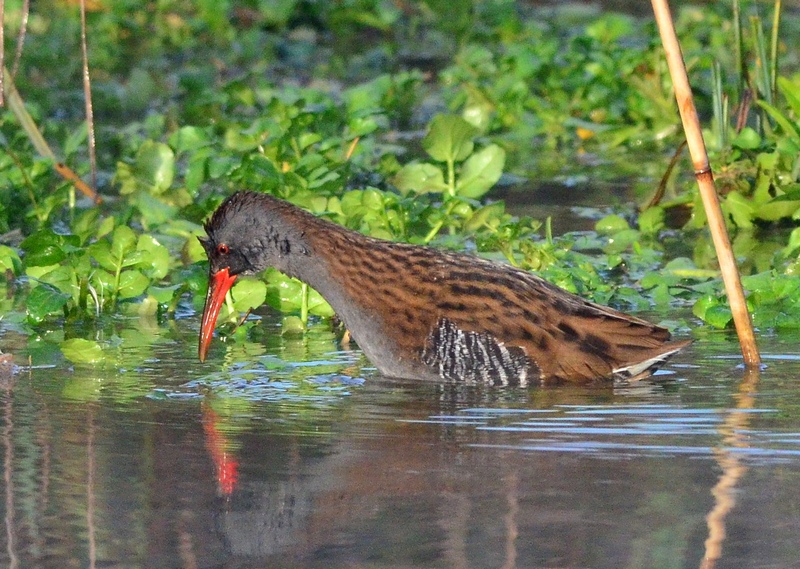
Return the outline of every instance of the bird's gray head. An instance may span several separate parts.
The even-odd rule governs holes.
[[[205,224],[206,238],[200,238],[209,259],[211,275],[226,268],[231,276],[254,274],[272,266],[281,269],[286,256],[293,252],[292,230],[286,224],[279,210],[295,207],[267,195],[251,192],[237,192],[224,201]]]

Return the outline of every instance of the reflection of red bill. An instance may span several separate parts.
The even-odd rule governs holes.
[[[231,495],[235,489],[238,479],[238,463],[233,452],[229,451],[230,442],[225,434],[220,430],[219,417],[208,405],[203,405],[203,423],[205,435],[205,442],[215,467],[218,487],[222,495],[227,496]]]
[[[228,292],[236,279],[236,275],[230,276],[227,268],[223,268],[210,276],[209,282],[209,286],[204,308],[201,326],[198,355],[201,362],[205,360],[210,344],[217,319],[222,305]]]

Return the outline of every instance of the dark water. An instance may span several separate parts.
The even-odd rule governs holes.
[[[119,334],[141,337],[141,348],[123,348],[104,367],[70,366],[43,339],[29,341],[6,331],[0,343],[36,357],[41,366],[4,376],[0,391],[0,450],[3,472],[0,566],[28,568],[103,567],[249,568],[262,567],[653,568],[700,567],[705,557],[717,558],[716,567],[800,567],[800,418],[798,414],[800,359],[796,336],[761,339],[768,366],[758,377],[741,371],[735,341],[723,333],[697,342],[652,382],[625,387],[509,390],[395,381],[379,378],[356,351],[340,351],[325,325],[316,326],[306,338],[284,338],[267,331],[263,342],[216,345],[204,366],[195,361],[195,320],[161,327],[135,320]]]

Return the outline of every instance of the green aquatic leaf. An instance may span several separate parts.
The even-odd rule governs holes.
[[[20,274],[22,270],[22,262],[17,252],[13,249],[5,245],[0,245],[0,273],[10,272],[16,275]]]
[[[50,245],[45,245],[25,255],[25,264],[30,267],[34,267],[46,265],[53,265],[62,261],[67,258],[67,256],[62,248],[55,244],[48,244]]]
[[[35,322],[40,322],[50,315],[60,313],[71,297],[57,289],[56,287],[46,284],[38,284],[28,295],[26,302],[26,312],[29,318]]]
[[[95,235],[96,238],[99,239],[111,233],[114,229],[116,225],[116,219],[112,216],[108,216],[100,222]]]
[[[160,304],[169,304],[174,298],[176,292],[183,289],[183,285],[173,285],[169,286],[150,286],[147,290],[150,295]]]
[[[40,266],[46,266],[59,263],[66,259],[67,255],[62,245],[62,238],[51,231],[45,230],[33,234],[23,240],[20,246],[25,252],[25,263],[27,267]]]
[[[117,267],[117,260],[111,251],[111,244],[107,241],[99,241],[89,246],[87,250],[94,260],[104,269],[108,271],[116,271]]]
[[[171,186],[174,175],[175,162],[173,150],[165,144],[151,141],[145,141],[137,152],[136,165],[136,172],[139,178],[147,182],[155,193],[160,193],[166,190]]]
[[[431,121],[428,132],[422,140],[422,146],[434,160],[441,162],[458,162],[464,160],[473,152],[474,144],[473,139],[479,132],[477,128],[459,116],[453,115],[437,115]]]
[[[286,276],[274,269],[270,269],[265,274],[267,289],[266,303],[281,312],[287,313],[300,311],[303,301],[303,287],[300,281]],[[308,288],[308,304],[309,314],[324,317],[329,317],[333,315],[334,311],[321,295],[315,290]]]
[[[119,287],[117,291],[119,298],[124,299],[137,297],[143,294],[149,285],[151,280],[137,270],[125,270],[120,274],[119,283]]]
[[[654,206],[646,209],[640,214],[637,221],[641,232],[646,235],[655,235],[665,227],[665,209],[659,206]]]
[[[234,308],[239,312],[244,312],[260,306],[265,302],[267,294],[267,287],[264,282],[256,279],[239,279],[231,292],[234,302]]]
[[[707,323],[719,329],[725,328],[731,322],[732,318],[731,311],[724,298],[713,294],[708,294],[699,298],[694,304],[692,308],[693,314]]]
[[[705,322],[719,329],[725,328],[732,322],[732,314],[730,308],[726,305],[716,305],[710,307],[705,313],[703,318]]]
[[[138,267],[142,269],[149,277],[155,280],[163,279],[169,272],[171,261],[169,250],[165,247],[152,235],[143,234],[138,237],[136,248],[140,255],[138,263]]]
[[[169,144],[177,152],[183,152],[194,151],[206,146],[210,143],[210,137],[208,133],[205,129],[195,126],[183,126],[172,134],[169,139]]]
[[[281,324],[281,334],[286,335],[300,335],[304,333],[306,329],[306,327],[302,319],[297,316],[292,315],[283,317]]]
[[[404,197],[410,193],[418,194],[431,193],[439,193],[444,192],[447,188],[442,170],[438,167],[432,164],[426,163],[410,163],[401,168],[392,180],[394,184]]]
[[[206,179],[208,175],[208,162],[210,153],[210,149],[204,149],[196,152],[191,155],[186,168],[184,176],[184,182],[187,190],[194,195]]]
[[[111,254],[121,262],[127,254],[135,249],[137,237],[133,230],[125,225],[122,225],[115,228],[112,234],[111,247]]]
[[[492,188],[501,177],[505,163],[506,152],[499,146],[495,144],[491,144],[468,157],[462,166],[456,184],[456,195],[476,199],[482,196]]]
[[[782,199],[774,199],[759,206],[755,212],[755,216],[760,220],[775,221],[796,217],[798,210],[800,210],[800,201],[794,201]]]
[[[595,225],[595,230],[602,235],[611,235],[621,231],[630,229],[630,226],[625,219],[618,215],[613,214],[605,217],[597,221]]]
[[[171,185],[174,177],[175,163],[174,153],[170,147],[164,143],[147,140],[139,147],[133,165],[120,162],[117,166],[117,179],[120,184],[120,193],[124,195],[144,191],[149,193],[160,194],[167,190]]]
[[[101,344],[95,341],[79,338],[74,338],[61,343],[60,348],[64,356],[73,363],[84,364],[96,364],[104,361],[104,353]]]
[[[327,318],[332,317],[335,313],[333,309],[329,304],[316,290],[309,288],[308,293],[308,308],[309,314]]]
[[[756,209],[752,201],[747,198],[737,191],[730,191],[724,198],[721,203],[723,211],[729,216],[738,227],[743,228],[752,228]]]
[[[60,265],[53,265],[50,269],[39,274],[38,278],[40,282],[54,286],[60,291],[71,298],[74,298],[77,292],[77,288],[78,274],[74,268],[66,264]],[[30,267],[28,274],[33,277],[37,276],[31,272],[40,267]]]
[[[378,122],[374,116],[365,116],[363,117],[354,117],[349,120],[348,125],[349,136],[353,138],[358,137],[364,137],[375,131],[379,128]]]
[[[464,224],[464,229],[468,231],[476,231],[484,227],[490,227],[493,221],[499,222],[505,211],[505,204],[502,202],[496,202],[482,207],[474,211]]]
[[[789,137],[796,142],[800,143],[800,135],[792,119],[784,114],[781,110],[763,100],[759,99],[754,101],[765,110],[770,116],[781,128],[785,135]]]
[[[754,150],[760,147],[762,141],[760,136],[754,128],[750,127],[744,127],[733,139],[731,142],[732,146],[747,150]]]
[[[176,204],[165,201],[162,196],[155,196],[141,191],[132,201],[142,214],[142,221],[146,228],[153,226],[159,226],[173,221],[177,216],[179,208]],[[185,192],[174,191],[170,193],[170,197],[176,197],[180,194],[189,195]]]

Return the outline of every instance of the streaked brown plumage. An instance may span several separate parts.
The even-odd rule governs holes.
[[[330,303],[365,353],[381,372],[388,376],[508,384],[586,382],[603,379],[642,377],[690,341],[669,342],[670,332],[651,323],[587,301],[522,270],[468,255],[371,238],[314,216],[289,203],[264,194],[240,192],[225,200],[206,225],[207,239],[202,240],[209,257],[211,279],[201,331],[200,356],[204,360],[222,300],[238,274],[253,274],[270,266],[310,284]]]

